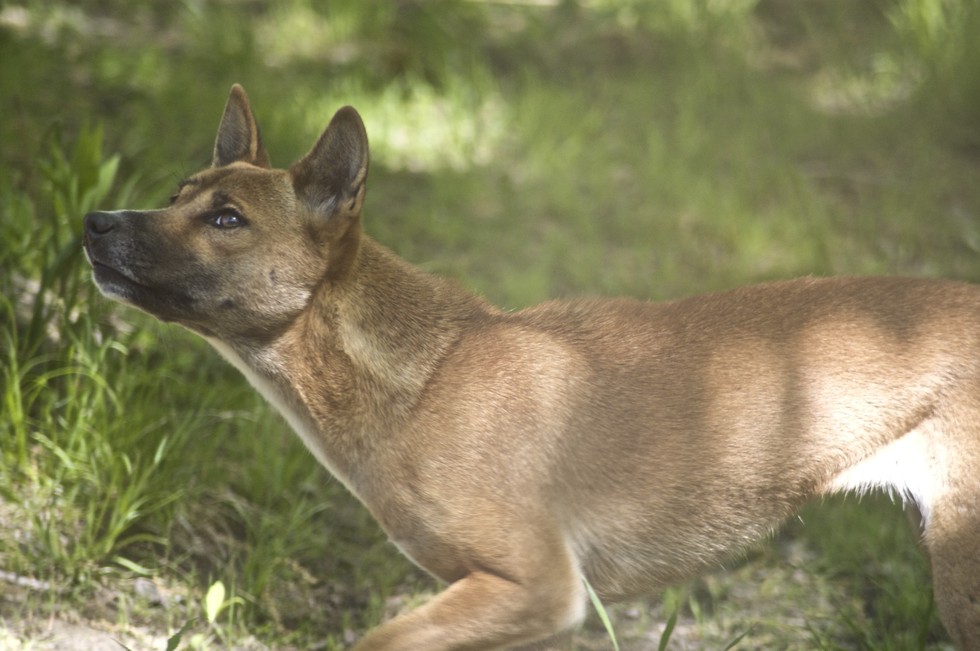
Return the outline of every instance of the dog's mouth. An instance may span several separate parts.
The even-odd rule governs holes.
[[[118,285],[130,285],[143,288],[148,290],[149,288],[122,272],[108,265],[92,259],[91,264],[96,283],[101,288],[105,286],[110,287]]]
[[[134,278],[128,273],[99,260],[89,252],[89,258],[95,283],[104,296],[125,303],[149,313],[164,321],[176,321],[185,316],[193,301],[188,295],[170,290],[151,286]]]
[[[135,303],[135,294],[140,293],[152,293],[152,289],[120,270],[96,259],[90,255],[90,262],[92,267],[94,281],[101,291],[108,296],[117,299]]]

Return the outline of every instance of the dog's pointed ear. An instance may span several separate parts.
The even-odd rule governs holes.
[[[269,158],[261,140],[260,133],[246,94],[242,86],[233,84],[219,127],[214,147],[212,167],[221,167],[240,161],[264,168],[270,167]]]
[[[365,127],[357,111],[348,105],[337,111],[326,129],[308,154],[289,169],[297,196],[304,200],[315,214],[328,218],[343,214],[356,219],[360,213],[365,193],[365,185],[369,162],[368,144]]]

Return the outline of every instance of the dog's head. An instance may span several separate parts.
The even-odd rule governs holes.
[[[272,170],[244,89],[233,86],[217,133],[212,167],[181,181],[167,208],[148,211],[93,212],[84,219],[84,246],[100,291],[106,296],[133,305],[161,319],[179,323],[202,334],[226,340],[272,337],[303,312],[315,290],[323,283],[340,282],[350,270],[357,254],[368,161],[367,137],[361,119],[353,107],[340,108],[309,154],[286,170]]]

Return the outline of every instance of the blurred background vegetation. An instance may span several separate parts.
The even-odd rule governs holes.
[[[342,648],[361,630],[437,589],[396,554],[361,509],[313,462],[280,421],[202,341],[99,298],[91,286],[79,246],[80,219],[87,209],[160,206],[181,178],[208,164],[219,115],[233,81],[248,89],[274,163],[283,167],[304,153],[339,106],[352,103],[365,118],[374,157],[364,220],[367,232],[424,269],[450,276],[509,309],[560,296],[618,293],[659,300],[756,281],[802,275],[888,273],[980,280],[980,7],[975,0],[164,0],[0,1],[0,410],[0,626],[0,643],[23,649],[45,619],[64,612],[111,624],[121,635],[172,630],[202,614],[201,595],[220,579],[231,591],[220,621],[193,626],[192,647]],[[745,648],[943,649],[945,639],[932,611],[927,571],[899,509],[882,500],[819,505],[725,573],[613,611],[629,649],[655,648],[669,613],[680,613],[672,648],[719,648],[742,634]],[[581,648],[605,648],[587,633]]]

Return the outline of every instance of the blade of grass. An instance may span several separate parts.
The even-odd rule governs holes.
[[[609,616],[603,604],[587,579],[583,577],[583,582],[590,600],[602,623],[612,644],[614,651],[619,651],[619,645],[616,636],[615,631]]]
[[[679,608],[675,608],[668,619],[658,645],[658,651],[665,651],[677,622],[679,612]]]

